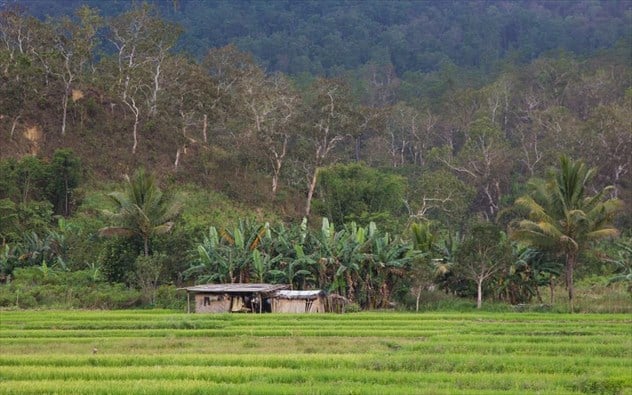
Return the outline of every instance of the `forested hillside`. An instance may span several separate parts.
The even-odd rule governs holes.
[[[228,2],[174,1],[132,5],[126,2],[8,2],[0,10],[0,225],[2,278],[28,267],[56,267],[72,273],[90,273],[94,281],[153,291],[160,285],[199,281],[272,281],[336,291],[365,307],[383,307],[433,283],[460,295],[484,294],[515,303],[538,297],[537,285],[573,282],[573,272],[630,280],[632,129],[631,9],[628,2]],[[547,243],[529,237],[543,210],[554,227],[575,221]],[[466,268],[469,261],[496,263]],[[569,198],[562,205],[555,190]]]
[[[346,70],[354,70],[368,63],[392,64],[400,78],[409,73],[408,77],[439,70],[449,64],[476,72],[483,79],[506,63],[526,63],[549,51],[563,50],[580,55],[590,55],[601,49],[629,43],[631,17],[629,1],[621,0],[602,1],[443,1],[294,1],[232,1],[163,0],[148,2],[156,5],[162,16],[185,27],[178,46],[199,58],[204,57],[208,49],[234,43],[239,49],[253,54],[268,71],[279,71],[295,75],[305,72],[321,75],[335,76]],[[100,9],[103,15],[113,16],[130,8],[130,1],[71,0],[62,2],[42,0],[14,0],[7,3],[23,4],[39,18],[68,14],[81,5],[86,4]]]

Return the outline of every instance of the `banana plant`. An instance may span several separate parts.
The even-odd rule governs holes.
[[[435,276],[435,282],[439,288],[447,292],[457,292],[459,285],[459,279],[453,275],[453,268],[457,253],[463,242],[463,237],[458,231],[453,234],[447,234],[437,245],[438,253],[440,257],[431,260]]]
[[[393,238],[388,232],[381,234],[376,231],[371,233],[374,236],[368,241],[370,252],[367,257],[364,273],[365,294],[367,299],[367,305],[371,307],[386,307],[392,293],[394,287],[400,279],[404,278],[409,266],[413,259],[411,252],[411,246],[397,238]]]
[[[274,276],[275,270],[271,269],[277,262],[281,260],[282,256],[278,255],[276,257],[272,257],[266,253],[256,249],[252,251],[252,260],[253,272],[252,274],[256,281],[260,283],[265,283],[269,276]]]
[[[423,291],[431,288],[437,275],[435,264],[437,257],[441,255],[439,247],[437,243],[435,234],[432,233],[429,222],[424,223],[412,223],[410,228],[411,240],[411,248],[408,254],[411,258],[410,270],[408,274],[411,282],[411,291],[416,300],[416,311],[419,311],[420,302]]]
[[[209,227],[209,233],[204,238],[202,243],[196,247],[197,257],[194,263],[185,273],[189,278],[195,276],[197,282],[248,282],[252,274],[259,278],[263,278],[262,260],[266,259],[267,254],[255,253],[265,238],[270,236],[269,224],[257,225],[249,221],[241,220],[238,225],[234,227],[232,231],[225,229],[219,231],[214,227]],[[256,259],[258,267],[252,267]],[[269,260],[266,264],[270,265],[275,261]]]
[[[508,278],[499,286],[497,291],[501,294],[504,290],[512,304],[528,302],[531,297],[535,295],[540,303],[542,303],[542,298],[539,291],[540,286],[548,285],[550,289],[550,303],[552,304],[554,300],[554,280],[559,277],[562,272],[563,264],[551,254],[541,251],[535,248],[517,244],[512,245],[514,253],[515,260],[510,267]]]
[[[347,233],[344,229],[336,231],[334,224],[329,222],[328,218],[323,218],[320,231],[315,234],[314,258],[318,261],[318,284],[320,288],[329,288],[343,293],[347,293],[347,284],[340,278],[346,270],[346,264],[349,262],[343,262],[343,258],[344,250],[347,244]]]
[[[346,290],[347,298],[351,300],[358,300],[359,285],[361,274],[370,255],[370,249],[369,236],[376,233],[375,223],[370,224],[368,228],[361,227],[353,222],[346,226],[340,239],[341,243],[340,248],[340,258],[338,261],[338,267],[334,276],[334,282],[340,288]]]
[[[418,224],[420,223],[413,223],[410,228],[412,237],[413,249],[424,252],[430,252],[436,249],[435,242],[435,236],[431,231],[428,223]]]
[[[275,282],[290,284],[290,289],[294,289],[301,288],[299,279],[303,278],[308,280],[312,274],[309,270],[304,269],[300,269],[301,265],[299,261],[294,260],[289,262],[285,264],[279,269],[274,269],[269,272],[277,281]]]
[[[53,260],[54,258],[51,248],[51,240],[47,237],[40,237],[35,231],[23,236],[23,243],[18,244],[19,260],[25,263],[29,266],[36,265],[40,265],[45,259]]]
[[[258,248],[268,232],[269,226],[261,225],[257,225],[248,220],[240,220],[238,225],[231,232],[226,229],[222,230],[220,234],[222,242],[231,249],[230,254],[231,260],[235,263],[236,274],[238,282],[248,282],[251,272],[253,260],[252,252]]]
[[[627,283],[628,292],[632,294],[632,238],[626,238],[628,239],[623,239],[615,244],[618,250],[615,259],[607,259],[606,261],[613,263],[616,267],[616,274],[609,279],[608,285],[619,282]]]
[[[196,251],[197,257],[191,267],[185,271],[185,277],[195,277],[197,283],[212,283],[216,282],[223,283],[231,283],[235,282],[235,262],[233,256],[232,249],[228,246],[221,244],[219,234],[216,228],[212,226],[209,229],[208,234],[204,236],[202,243],[197,246]]]
[[[318,278],[319,272],[317,263],[318,261],[315,257],[315,238],[311,236],[307,226],[307,219],[303,218],[302,222],[298,225],[287,227],[280,225],[271,230],[270,234],[271,238],[266,240],[266,245],[263,249],[271,256],[277,256],[276,265],[271,272],[276,282],[285,282],[291,285],[292,289],[296,288],[301,289],[311,285],[316,285],[316,278]]]
[[[15,267],[19,265],[18,255],[17,248],[8,244],[3,244],[5,245],[0,246],[0,281],[8,281],[10,275]]]
[[[294,255],[294,245],[298,244],[303,245],[307,239],[299,233],[297,226],[288,228],[281,224],[269,229],[264,240],[265,242],[263,248],[269,255],[280,255],[288,258]]]

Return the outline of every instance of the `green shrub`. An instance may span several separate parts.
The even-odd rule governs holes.
[[[356,313],[361,311],[361,310],[360,306],[356,303],[350,303],[346,305],[345,304],[344,310],[343,308],[344,313]]]
[[[160,308],[176,310],[180,310],[184,311],[186,308],[186,295],[184,291],[178,290],[175,286],[171,285],[162,285],[156,289],[155,307]]]
[[[71,272],[66,272],[40,267],[15,269],[13,282],[0,286],[0,307],[35,308],[41,307],[70,308],[91,308],[108,309],[136,307],[140,305],[140,291],[128,288],[122,284],[112,284],[95,280],[90,270],[86,270]]]

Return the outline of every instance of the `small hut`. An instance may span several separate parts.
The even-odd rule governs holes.
[[[291,286],[283,284],[247,284],[239,283],[237,284],[206,284],[183,288],[187,291],[187,310],[191,313],[190,302],[190,294],[193,293],[194,297],[196,313],[216,313],[239,312],[272,312],[271,298],[276,291],[288,289]]]
[[[273,312],[284,313],[317,313],[326,311],[326,298],[325,293],[321,290],[280,290],[275,292],[273,296],[270,300],[272,305],[270,310]]]

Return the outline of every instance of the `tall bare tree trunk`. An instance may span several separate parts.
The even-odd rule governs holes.
[[[137,147],[138,143],[138,138],[137,133],[139,121],[138,113],[135,114],[135,119],[133,127],[133,142],[132,153],[135,154],[136,152]]]
[[[478,279],[477,280],[477,309],[480,309],[482,306],[482,284],[483,280],[480,278]]]
[[[305,215],[309,217],[311,210],[311,203],[317,182],[318,168],[316,168],[313,173],[309,187],[306,205],[305,211]]]
[[[61,132],[62,136],[65,135],[67,119],[67,111],[68,101],[69,91],[69,87],[67,86],[65,90],[65,93],[63,97],[62,106],[63,111],[62,120]]]
[[[417,290],[416,297],[416,312],[419,312],[419,308],[420,300],[422,292],[422,288],[420,285]]]
[[[180,158],[181,152],[181,148],[178,148],[176,152],[176,157],[174,163],[174,169],[177,170],[179,165]]]
[[[285,134],[283,142],[281,152],[279,153],[273,148],[274,160],[272,161],[273,167],[272,191],[272,195],[275,196],[278,188],[279,180],[283,163],[287,150],[287,146],[289,138],[287,134]]]
[[[155,69],[153,81],[154,85],[152,90],[152,94],[150,103],[151,103],[149,114],[152,116],[156,115],[157,111],[157,95],[160,88],[159,82],[160,78],[161,69],[161,65],[160,60]]]
[[[272,179],[272,195],[273,197],[277,195],[276,194],[278,187],[278,180],[280,171],[277,167],[276,169],[275,167],[274,172]]]
[[[125,103],[134,115],[133,136],[133,142],[132,153],[135,154],[137,149],[138,141],[138,131],[140,112],[140,108],[136,104],[135,99],[131,96],[129,96],[127,101],[124,101]]]
[[[202,131],[203,135],[203,139],[204,143],[207,143],[208,141],[207,135],[208,125],[208,118],[207,114],[204,114],[203,119],[203,129]]]
[[[18,122],[18,121],[21,117],[21,115],[19,115],[13,120],[11,129],[10,133],[10,137],[13,138],[14,136],[15,130],[17,126]]]

